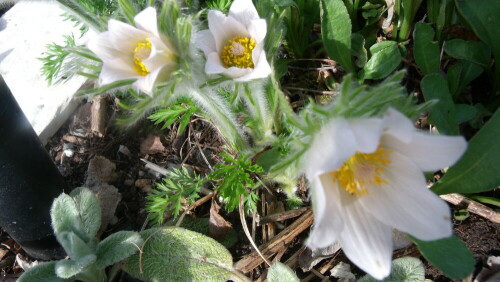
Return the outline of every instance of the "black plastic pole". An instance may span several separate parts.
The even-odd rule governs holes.
[[[32,127],[17,103],[8,87],[0,75],[0,226],[31,256],[39,259],[48,260],[64,257],[64,252],[56,240],[51,227],[50,208],[54,198],[60,194],[66,186],[65,181],[41,143]]]

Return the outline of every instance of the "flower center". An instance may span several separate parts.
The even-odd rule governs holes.
[[[332,173],[334,182],[338,182],[340,186],[352,195],[360,196],[368,194],[367,185],[373,185],[380,186],[389,182],[380,175],[385,171],[387,165],[391,163],[389,156],[392,150],[379,147],[375,152],[369,154],[357,152],[351,157],[345,161],[343,165],[338,170],[330,172]]]
[[[138,42],[134,50],[133,56],[134,62],[134,69],[139,75],[144,76],[150,73],[150,72],[146,67],[143,62],[143,60],[148,58],[151,52],[152,46],[149,40],[146,38],[143,42]]]
[[[254,64],[252,58],[252,52],[257,44],[254,39],[247,37],[237,36],[227,41],[229,42],[223,47],[221,58],[223,63],[226,68],[232,67],[245,68],[254,68]]]

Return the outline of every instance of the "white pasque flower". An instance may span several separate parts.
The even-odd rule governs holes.
[[[264,40],[267,30],[267,25],[265,20],[260,18],[251,0],[235,0],[231,5],[228,16],[217,10],[210,10],[208,13],[208,21],[209,29],[198,32],[197,45],[205,54],[207,60],[204,71],[208,74],[222,74],[230,77],[237,81],[243,82],[266,77],[271,73],[271,69],[266,57],[264,49]]]
[[[315,223],[306,244],[313,248],[323,248],[338,241],[349,259],[359,267],[376,279],[382,279],[390,273],[392,250],[392,228],[408,233],[421,240],[435,240],[451,236],[452,230],[449,208],[445,202],[427,188],[423,171],[433,171],[449,166],[456,162],[466,149],[466,141],[461,137],[430,135],[416,130],[408,118],[394,109],[389,109],[383,118],[336,119],[325,125],[315,137],[303,163],[303,169],[312,185],[311,194],[315,219]]]
[[[108,84],[116,81],[128,79],[137,79],[134,85],[144,92],[151,95],[154,85],[158,81],[167,79],[171,72],[177,65],[177,54],[172,44],[169,39],[159,33],[157,23],[156,10],[149,6],[134,17],[136,27],[130,25],[113,19],[109,20],[108,25],[108,31],[103,32],[90,39],[87,45],[89,49],[93,52],[103,61],[103,65],[99,78],[99,84],[102,85]]]

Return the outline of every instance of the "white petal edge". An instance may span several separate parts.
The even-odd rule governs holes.
[[[309,248],[323,248],[333,244],[339,237],[339,235],[343,228],[343,221],[340,216],[342,207],[340,206],[339,195],[339,186],[334,182],[331,173],[326,173],[313,178],[310,194],[312,201],[314,216],[315,218],[313,227],[306,244]]]
[[[164,43],[159,37],[150,37],[149,40],[152,46],[150,55],[147,59],[143,60],[143,62],[148,70],[152,72],[157,69],[168,63],[174,62],[176,61],[176,57],[171,51]]]
[[[226,71],[227,69],[222,66],[222,63],[219,56],[217,52],[213,52],[207,55],[207,60],[205,66],[205,72],[210,75],[211,74],[220,74]]]
[[[407,117],[398,111],[390,107],[386,112],[384,116],[384,133],[389,134],[397,138],[403,142],[408,143],[412,140],[413,134],[416,130],[411,120]]]
[[[128,24],[118,21],[112,19],[108,21],[108,28],[110,35],[111,43],[115,49],[119,50],[123,53],[132,55],[135,48],[138,42],[141,42],[148,38],[152,36],[153,34],[136,28]]]
[[[137,27],[138,28],[142,30],[153,34],[158,37],[159,35],[157,24],[157,20],[156,11],[153,7],[148,7],[136,15],[134,18],[135,23]]]
[[[355,119],[348,120],[349,126],[354,136],[356,144],[356,151],[364,153],[372,153],[377,149],[379,144],[382,131],[382,120],[378,118],[361,118]]]
[[[397,137],[389,136],[384,136],[382,143],[388,148],[402,153],[409,158],[423,171],[434,171],[453,165],[464,153],[467,147],[467,143],[463,137],[459,136],[452,136],[432,135],[421,132],[414,132],[412,140],[410,143],[401,142]]]
[[[116,81],[133,78],[137,78],[138,77],[137,73],[124,62],[120,59],[116,59],[107,64],[105,63],[102,68],[99,78],[99,84],[104,85],[112,83]]]
[[[242,24],[232,17],[228,17],[221,12],[214,10],[210,10],[208,13],[208,19],[209,29],[212,33],[215,43],[217,52],[220,52],[226,44],[228,40],[236,36],[240,36],[249,37],[250,35],[247,30]]]
[[[248,28],[250,24],[251,20],[260,18],[255,7],[253,4],[252,0],[235,0],[232,4],[229,11],[229,16],[234,18],[241,22],[244,26]]]
[[[264,41],[264,39],[267,33],[267,24],[265,20],[263,19],[255,19],[251,21],[249,27],[248,25],[248,30],[250,34],[250,37],[254,39],[256,42],[258,44]]]
[[[353,155],[356,151],[356,140],[349,126],[348,122],[344,119],[334,119],[322,127],[320,131],[314,135],[311,146],[302,162],[302,170],[310,177],[316,176],[328,172],[334,171],[338,169],[346,159]]]
[[[436,240],[451,236],[452,232],[452,228],[450,218],[450,211],[448,205],[430,190],[426,188],[426,181],[421,171],[412,161],[401,154],[395,151],[390,154],[391,162],[382,176],[390,183],[377,187],[370,187],[367,195],[360,197],[359,201],[367,213],[370,212],[378,220],[399,230],[412,235],[422,240]]]
[[[380,280],[388,276],[390,272],[392,252],[393,252],[392,241],[392,233],[391,228],[378,220],[363,209],[355,200],[355,196],[349,195],[346,191],[341,191],[341,195],[343,203],[342,216],[344,220],[344,228],[340,236],[339,241],[346,256],[360,268],[375,278]]]
[[[196,38],[195,43],[196,47],[200,49],[204,52],[205,56],[213,52],[217,52],[214,38],[210,30],[206,29],[208,30],[203,30],[196,33]]]
[[[89,40],[87,44],[87,47],[102,60],[105,62],[113,59],[117,56],[121,56],[120,51],[116,50],[111,42],[110,34],[106,31],[96,35]]]

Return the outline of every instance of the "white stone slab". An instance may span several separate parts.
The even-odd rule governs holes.
[[[42,57],[45,50],[46,45],[52,43],[63,44],[64,36],[73,33],[77,39],[80,34],[78,28],[74,27],[74,23],[64,20],[60,15],[64,13],[57,2],[51,1],[21,1],[8,11],[0,19],[0,72],[43,144],[58,130],[76,108],[77,102],[73,97],[87,79],[76,76],[64,83],[49,86],[41,74],[40,70],[42,63],[38,58]]]

